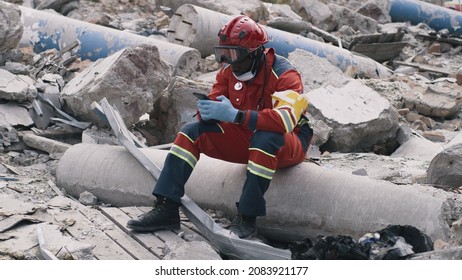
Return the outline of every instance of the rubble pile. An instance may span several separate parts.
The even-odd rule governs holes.
[[[245,13],[282,38],[293,38],[301,44],[286,56],[299,69],[310,100],[308,114],[314,126],[314,139],[306,159],[324,168],[385,181],[405,187],[424,186],[447,199],[446,222],[451,231],[449,238],[434,240],[434,250],[451,249],[454,255],[441,254],[441,258],[455,257],[461,244],[462,192],[460,147],[461,143],[462,39],[457,29],[435,27],[426,22],[399,21],[394,8],[399,1],[358,0],[216,1],[202,0],[192,1],[116,0],[60,0],[21,1],[0,1],[0,201],[0,259],[41,259],[46,257],[64,259],[129,259],[133,255],[99,251],[95,244],[109,244],[105,236],[115,233],[107,216],[114,215],[104,202],[104,198],[85,193],[82,197],[68,197],[65,190],[56,185],[56,168],[65,151],[77,143],[120,145],[109,126],[95,112],[95,103],[105,98],[118,109],[125,124],[141,143],[147,146],[168,147],[183,124],[194,120],[196,101],[193,92],[207,93],[211,89],[218,66],[211,52],[216,33],[201,28],[217,29],[212,20],[223,20],[230,16]],[[174,237],[160,237],[164,251],[149,250],[159,258],[208,259],[221,258],[198,232],[191,229]],[[37,225],[41,226],[40,235],[59,236],[48,248],[48,256],[37,238]],[[87,219],[97,225],[81,233],[72,226],[80,219]],[[402,5],[434,5],[435,9],[444,9],[438,1],[408,1]],[[48,23],[41,26],[30,20],[41,17]],[[188,28],[198,28],[186,33],[182,25],[189,20]],[[73,20],[64,27],[60,26],[61,19]],[[193,24],[204,15],[209,15],[201,20],[203,27]],[[150,258],[150,254],[141,254],[136,258]],[[87,30],[80,32],[79,24]]]

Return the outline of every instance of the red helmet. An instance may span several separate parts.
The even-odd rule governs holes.
[[[243,15],[238,16],[232,20],[222,28],[220,30],[218,34],[219,40],[219,45],[230,45],[239,46],[250,50],[255,49],[268,42],[268,36],[266,31],[257,23],[247,16]]]

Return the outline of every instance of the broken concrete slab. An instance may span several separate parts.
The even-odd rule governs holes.
[[[432,117],[447,118],[452,117],[460,111],[462,105],[459,94],[460,90],[455,90],[445,86],[443,86],[439,84],[432,84],[428,85],[420,84],[417,86],[412,87],[412,90],[406,91],[403,94],[404,103],[407,108],[414,110],[423,115]]]
[[[46,242],[46,249],[54,256],[58,259],[65,260],[93,260],[94,258],[93,252],[92,252],[94,245],[87,243],[84,241],[79,241],[62,231],[62,226],[46,223],[38,225],[42,229],[43,237]]]
[[[8,233],[9,236],[13,236],[15,238],[10,238],[1,242],[0,243],[0,250],[2,253],[2,255],[6,255],[18,260],[36,260],[40,259],[41,253],[39,252],[38,243],[36,235],[36,225],[24,225],[23,227],[11,229]]]
[[[11,101],[7,103],[0,103],[0,126],[19,126],[28,127],[34,125],[32,119],[29,115],[28,110],[22,106],[20,106],[15,102]]]
[[[391,104],[377,92],[359,81],[349,77],[326,60],[303,50],[296,50],[290,54],[289,58],[301,73],[304,89],[308,96],[309,100],[308,112],[312,117],[313,122],[325,124],[329,129],[315,130],[315,140],[318,140],[319,131],[324,131],[327,138],[316,145],[325,145],[321,148],[331,152],[336,151],[346,152],[351,151],[370,151],[376,145],[389,145],[391,151],[397,145],[393,143],[398,127],[398,114]]]
[[[363,34],[369,34],[376,33],[378,28],[378,22],[372,18],[357,13],[353,10],[347,7],[338,5],[331,2],[328,6],[332,13],[332,14],[337,15],[331,19],[335,21],[335,22],[338,27],[340,27],[344,25],[349,26]]]
[[[295,12],[296,12],[302,17],[304,21],[313,23],[313,24],[321,29],[328,31],[332,31],[336,26],[334,22],[332,22],[332,12],[329,8],[327,4],[323,3],[322,1],[314,0],[295,0],[291,1],[291,5]]]
[[[443,192],[436,192],[434,188],[415,185],[406,188],[387,182],[327,169],[307,162],[288,169],[278,170],[266,195],[268,216],[261,218],[259,224],[268,235],[275,239],[296,240],[311,235],[345,234],[360,237],[366,232],[379,229],[390,224],[407,224],[415,226],[433,238],[449,239],[449,229],[447,221],[457,219],[457,211],[462,205],[460,195]],[[90,191],[103,202],[118,206],[141,205],[152,205],[154,198],[151,194],[155,179],[124,147],[84,144],[78,144],[68,149],[60,161],[56,173],[57,185],[73,196],[77,196],[84,191]],[[245,176],[245,165],[227,163],[202,156],[186,186],[186,194],[202,207],[221,210],[231,216],[235,213],[235,200],[239,197]],[[145,148],[142,152],[160,167],[163,163],[168,151]],[[211,165],[216,172],[210,173]]]
[[[344,74],[341,69],[333,65],[326,60],[316,55],[301,49],[298,49],[291,53],[290,53],[288,58],[301,74],[304,87],[304,92],[308,92],[315,89],[328,85],[336,87],[341,87],[352,79]]]
[[[16,48],[20,40],[23,33],[23,26],[21,22],[21,12],[19,8],[15,5],[5,2],[1,1],[0,4],[0,53]]]
[[[379,146],[383,147],[379,152],[385,154],[392,152],[398,146],[396,142],[396,137],[399,126],[398,121],[399,115],[397,111],[386,99],[382,97],[375,91],[356,80],[351,79],[345,84],[340,87],[336,87],[330,85],[310,91],[308,95],[310,102],[308,111],[315,119],[322,120],[333,129],[328,140],[321,148],[331,152],[365,152],[374,151]]]
[[[16,199],[10,197],[0,196],[0,214],[3,216],[8,216],[18,214],[24,215],[33,213],[37,210],[37,206],[31,203],[23,202]]]
[[[395,184],[404,185],[410,185],[417,182],[417,180],[426,177],[426,172],[428,168],[428,162],[424,162],[403,157],[392,157],[383,155],[379,155],[371,153],[327,153],[318,157],[318,161],[319,165],[327,169],[332,169],[358,175],[364,175],[374,179],[389,181]],[[424,179],[419,183],[425,183]]]
[[[156,136],[158,143],[168,143],[173,142],[177,133],[181,128],[185,124],[195,120],[195,115],[197,112],[197,98],[191,93],[196,92],[201,92],[206,94],[212,89],[212,83],[198,82],[177,76],[173,78],[163,95],[158,98],[155,103],[153,112],[151,115],[146,127],[153,127],[149,130],[155,134],[157,132]]]
[[[371,0],[364,3],[356,10],[356,12],[361,14],[372,18],[378,22],[379,24],[383,24],[390,23],[391,21],[391,17],[389,14],[390,7],[390,3],[389,1],[377,0]]]
[[[406,141],[400,145],[400,147],[393,152],[390,156],[400,158],[408,158],[416,160],[420,160],[426,162],[430,162],[437,154],[443,150],[443,145],[428,140],[416,133],[412,133]]]
[[[91,108],[91,104],[95,101],[99,101],[105,97],[120,110],[125,122],[128,127],[138,122],[139,118],[144,114],[152,111],[154,96],[160,95],[162,91],[167,85],[170,79],[171,74],[171,70],[165,62],[160,59],[158,48],[152,45],[142,45],[137,47],[130,47],[122,50],[106,58],[97,61],[76,76],[66,84],[61,93],[61,98],[63,102],[63,110],[68,112],[86,121],[91,121],[100,126],[104,126],[100,119],[94,114]]]
[[[0,69],[0,98],[2,99],[20,101],[29,101],[35,98],[37,94],[37,90],[33,84],[33,80],[29,77],[24,75],[16,75],[4,69]]]

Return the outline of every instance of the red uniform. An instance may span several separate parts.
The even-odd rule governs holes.
[[[251,216],[262,216],[266,214],[266,207],[263,195],[267,190],[276,169],[297,164],[304,160],[312,135],[312,130],[307,123],[305,115],[299,120],[290,119],[290,114],[273,109],[272,95],[276,92],[291,90],[302,94],[303,86],[299,72],[284,58],[275,54],[273,48],[265,51],[266,58],[255,78],[247,82],[237,80],[228,64],[224,64],[218,73],[209,97],[214,100],[221,95],[226,96],[231,102],[234,108],[245,111],[245,121],[239,124],[227,122],[203,121],[196,122],[185,125],[177,136],[166,160],[163,171],[153,192],[154,195],[160,195],[179,202],[184,193],[184,186],[200,156],[200,153],[226,161],[247,164],[247,176],[238,205],[240,213]]]
[[[218,45],[214,47],[215,60],[222,65],[209,96],[211,100],[201,99],[197,103],[199,121],[184,125],[178,134],[166,159],[153,193],[157,197],[155,206],[152,210],[128,221],[127,228],[140,231],[151,231],[180,228],[179,208],[184,191],[184,187],[199,159],[201,153],[226,161],[247,164],[246,178],[237,207],[237,215],[227,229],[239,238],[249,238],[257,233],[256,217],[266,215],[266,204],[264,196],[270,184],[276,169],[300,163],[305,157],[313,132],[304,114],[308,105],[308,97],[302,93],[303,88],[300,75],[288,60],[275,54],[274,49],[265,49],[265,45],[270,39],[264,28],[247,16],[241,15],[234,18],[218,31]]]

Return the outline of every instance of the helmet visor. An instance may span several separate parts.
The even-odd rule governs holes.
[[[242,61],[244,58],[248,57],[250,53],[248,49],[237,46],[215,46],[214,49],[215,57],[216,61],[221,63],[224,62],[231,64],[237,63]]]

